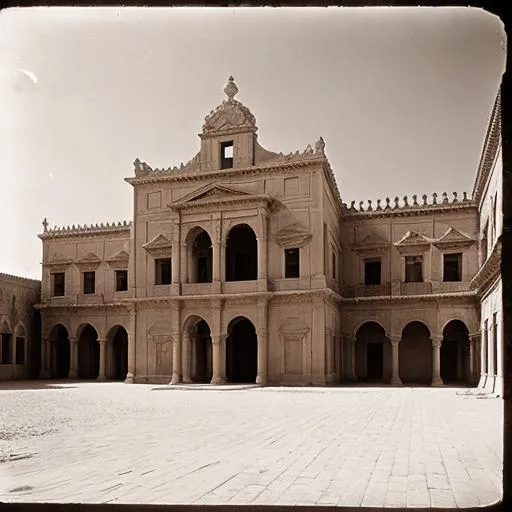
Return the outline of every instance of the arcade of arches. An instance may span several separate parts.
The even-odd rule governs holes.
[[[387,336],[383,327],[375,322],[366,322],[358,329],[352,344],[352,360],[353,380],[364,382],[389,382],[393,384],[419,385],[468,384],[473,383],[473,347],[466,324],[458,320],[453,320],[446,325],[441,336],[432,336],[426,325],[418,321],[411,322],[404,327],[401,336]]]
[[[79,328],[77,337],[70,336],[67,329],[62,324],[57,324],[51,329],[48,341],[47,349],[48,367],[50,371],[50,377],[58,379],[63,378],[100,379],[124,380],[127,374],[128,362],[128,335],[126,329],[121,326],[115,326],[110,330],[106,340],[98,339],[98,333],[92,325],[86,324]]]

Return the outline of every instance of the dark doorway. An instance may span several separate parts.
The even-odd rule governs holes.
[[[82,331],[78,341],[78,375],[80,378],[91,379],[96,379],[99,374],[99,350],[98,336],[96,330],[89,324],[87,324]]]
[[[211,239],[207,232],[201,229],[199,233],[196,236],[193,245],[194,273],[192,277],[192,282],[203,283],[212,282],[212,244]]]
[[[376,381],[374,380],[381,381],[383,378],[383,343],[367,343],[367,379],[369,380]]]
[[[117,380],[125,380],[128,370],[128,334],[124,327],[118,327],[112,339],[110,352],[112,359],[110,365],[110,373],[109,378]]]
[[[458,320],[453,320],[447,324],[443,331],[443,340],[440,351],[440,372],[443,383],[462,383],[469,380],[469,331],[463,322]]]
[[[430,332],[426,325],[418,321],[412,321],[403,329],[402,338],[399,345],[399,375],[403,383],[408,384],[413,384],[430,385],[432,381],[432,344],[430,338]]]
[[[67,329],[63,326],[59,324],[53,328],[50,334],[51,352],[51,369],[52,377],[57,379],[68,378],[70,367],[70,350],[69,335]]]
[[[456,382],[459,380],[458,375],[458,342],[445,341],[441,347],[441,364],[440,366],[441,376],[443,383]]]
[[[226,350],[226,377],[229,382],[238,383],[255,383],[257,372],[257,337],[255,328],[251,321],[242,317],[232,321],[228,330],[228,334]]]
[[[226,281],[232,281],[257,280],[257,242],[256,237],[252,228],[245,224],[234,226],[230,231],[227,239],[226,256]]]
[[[195,370],[191,376],[193,382],[203,383],[207,383],[211,382],[213,373],[212,360],[212,346],[210,329],[206,321],[200,320],[195,327],[195,351],[195,364],[194,366]]]

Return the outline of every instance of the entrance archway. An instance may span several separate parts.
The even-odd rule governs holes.
[[[257,337],[256,330],[252,322],[244,317],[237,317],[231,321],[228,327],[228,336],[226,342],[226,375],[228,382],[239,383],[255,383],[257,374]]]
[[[430,385],[432,378],[432,345],[430,339],[430,332],[426,325],[418,321],[411,322],[403,329],[402,336],[399,346],[399,375],[403,383],[412,384],[419,384]]]
[[[116,326],[111,329],[107,338],[106,363],[106,377],[115,380],[125,380],[128,370],[128,334],[126,330],[123,326]]]
[[[191,247],[190,252],[190,283],[205,283],[212,282],[212,263],[213,257],[212,244],[210,236],[204,229],[197,227],[190,232],[187,237],[187,244]]]
[[[192,357],[191,380],[198,383],[207,383],[211,382],[213,373],[211,332],[208,324],[204,319],[200,319],[192,328]]]
[[[256,236],[252,228],[246,224],[240,224],[233,227],[229,232],[226,245],[226,281],[234,281],[257,280],[257,241]]]
[[[459,320],[452,320],[447,324],[443,330],[443,340],[440,351],[440,372],[444,384],[457,383],[461,383],[469,381],[469,332],[465,324]]]
[[[51,355],[51,367],[50,369],[52,378],[62,379],[68,377],[70,369],[70,351],[69,334],[66,328],[60,324],[56,324],[51,330],[49,335],[51,347],[50,351]]]
[[[99,374],[99,363],[100,353],[97,331],[90,324],[86,324],[81,330],[78,340],[78,364],[77,373],[80,378],[91,379],[96,379]]]
[[[384,328],[379,324],[375,322],[367,322],[358,329],[356,336],[356,377],[358,381],[378,382],[382,382],[389,377],[389,370],[390,349]]]

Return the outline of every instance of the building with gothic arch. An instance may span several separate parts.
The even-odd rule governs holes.
[[[226,99],[206,116],[200,136],[200,150],[187,164],[158,170],[136,159],[133,175],[125,180],[133,187],[133,219],[129,222],[60,228],[43,225],[43,273],[40,305],[42,326],[41,377],[121,379],[129,383],[211,383],[248,382],[263,385],[322,385],[361,381],[383,383],[440,385],[451,383],[477,385],[500,395],[502,388],[502,322],[500,260],[502,228],[500,102],[498,94],[490,120],[472,195],[413,196],[357,205],[343,202],[321,138],[301,152],[286,154],[269,151],[258,143],[256,120],[250,110],[235,98],[239,90],[231,77],[225,88]]]

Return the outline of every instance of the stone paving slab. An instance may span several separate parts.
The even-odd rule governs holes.
[[[378,387],[285,388],[182,386],[129,385],[107,382],[40,381],[0,383],[0,502],[163,503],[356,506],[401,507],[467,507],[489,505],[501,499],[503,400],[488,399],[454,388],[394,388]]]

